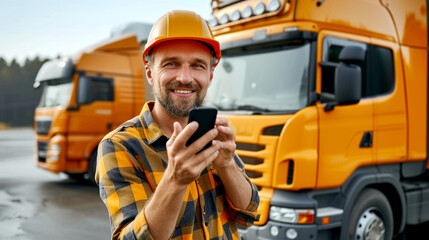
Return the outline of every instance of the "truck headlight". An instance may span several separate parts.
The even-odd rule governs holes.
[[[282,222],[298,224],[310,224],[314,223],[315,216],[314,215],[314,209],[297,209],[287,208],[281,207],[271,206],[269,216],[271,220],[279,221]]]
[[[50,154],[49,153],[48,161],[53,162],[58,161],[59,159],[59,155],[61,150],[61,146],[56,144],[51,144],[48,150]]]
[[[59,153],[61,150],[61,146],[59,145],[53,144],[51,145],[49,150],[52,152],[54,152]]]

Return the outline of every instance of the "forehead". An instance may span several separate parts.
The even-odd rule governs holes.
[[[157,59],[164,58],[176,57],[181,58],[179,57],[192,58],[199,58],[205,60],[210,61],[211,53],[208,47],[204,44],[200,42],[193,40],[171,40],[160,44],[153,49],[153,54]]]

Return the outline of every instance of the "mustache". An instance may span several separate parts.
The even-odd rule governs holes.
[[[170,88],[186,88],[193,89],[197,91],[201,90],[201,86],[195,83],[183,84],[179,82],[175,81],[173,82],[167,83],[166,88],[172,89]]]

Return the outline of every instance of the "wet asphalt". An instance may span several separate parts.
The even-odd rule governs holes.
[[[36,167],[35,161],[35,135],[32,129],[15,129],[0,131],[0,240],[22,240],[61,239],[66,240],[85,239],[100,240],[110,239],[110,229],[107,211],[98,194],[98,187],[85,182],[81,182],[69,179],[63,174],[54,174]]]

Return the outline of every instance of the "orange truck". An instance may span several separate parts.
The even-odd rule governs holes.
[[[44,87],[40,103],[35,111],[34,124],[37,146],[36,150],[37,166],[55,173],[65,172],[72,178],[84,178],[93,181],[95,171],[97,147],[100,140],[109,132],[127,120],[139,114],[144,101],[151,96],[149,88],[145,90],[146,83],[143,73],[141,57],[141,49],[147,38],[151,25],[133,23],[131,28],[121,27],[112,32],[112,37],[86,49],[70,58],[54,59],[45,63],[39,71],[36,77],[34,87]],[[122,34],[134,30],[139,30],[138,34]]]
[[[391,239],[396,236],[404,236],[404,227],[429,221],[428,108],[428,63],[427,0],[244,0],[212,1],[212,15],[209,23],[217,40],[221,42],[222,58],[216,70],[205,104],[217,107],[222,115],[228,118],[236,134],[237,152],[246,164],[246,173],[259,188],[260,200],[260,218],[253,227],[240,230],[243,239]]]

